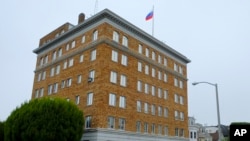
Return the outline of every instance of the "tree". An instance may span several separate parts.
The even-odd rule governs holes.
[[[4,122],[1,122],[0,120],[0,141],[4,141]]]
[[[41,99],[37,99],[26,102],[22,104],[20,108],[16,108],[7,119],[5,123],[5,129],[4,135],[5,141],[79,141],[83,133],[83,123],[84,125],[83,113],[75,104],[62,99],[54,98],[43,98]]]

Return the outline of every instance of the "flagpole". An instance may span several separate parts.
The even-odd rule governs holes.
[[[154,36],[154,20],[155,16],[153,15],[152,23],[152,36]],[[155,14],[154,11],[154,4],[153,6],[153,13],[154,15]]]

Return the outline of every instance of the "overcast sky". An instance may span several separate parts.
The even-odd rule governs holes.
[[[76,25],[78,20],[79,13],[84,12],[87,18],[95,14],[95,9],[99,11],[107,8],[116,13],[136,26],[151,34],[152,25],[152,21],[145,21],[145,16],[152,10],[153,4],[155,12],[154,15],[155,26],[154,36],[176,50],[189,58],[192,62],[188,64],[188,100],[189,116],[194,116],[199,123],[210,125],[217,125],[216,99],[215,94],[215,87],[206,84],[192,85],[193,81],[205,81],[213,83],[218,83],[221,123],[229,125],[233,121],[243,121],[250,122],[250,82],[250,1],[248,0],[119,0],[98,0],[98,4],[95,8],[95,0],[44,0],[40,1],[28,0],[23,1],[17,0],[3,0],[0,6],[0,62],[1,66],[0,73],[0,120],[6,120],[12,111],[23,102],[30,100],[32,91],[36,59],[36,55],[32,51],[38,47],[40,38],[66,22]]]

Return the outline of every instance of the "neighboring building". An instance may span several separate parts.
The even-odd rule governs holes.
[[[34,83],[32,95],[32,99],[46,96],[66,98],[66,100],[75,102],[79,108],[83,110],[85,118],[85,130],[82,140],[87,141],[125,141],[130,140],[137,141],[141,140],[146,141],[185,141],[189,140],[188,121],[187,76],[187,64],[190,60],[178,52],[140,29],[109,10],[105,9],[99,13],[85,20],[83,14],[79,15],[79,24],[75,26],[69,23],[64,24],[44,37],[40,39],[39,47],[34,50],[37,55],[37,62],[35,72]]]
[[[193,117],[189,117],[189,139],[190,137],[189,141],[212,141],[212,139],[213,139],[211,135],[205,131],[205,127],[200,124],[195,122],[195,118]]]

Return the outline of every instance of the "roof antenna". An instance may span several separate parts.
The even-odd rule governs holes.
[[[96,0],[95,4],[94,13],[95,15],[98,11],[98,0]]]

